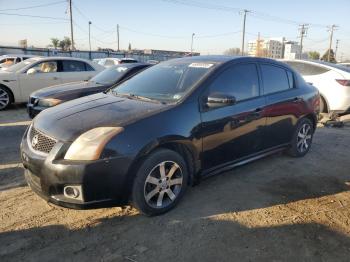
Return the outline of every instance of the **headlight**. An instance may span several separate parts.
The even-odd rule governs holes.
[[[99,127],[90,130],[84,133],[77,138],[71,145],[65,155],[64,159],[69,160],[98,160],[105,146],[111,138],[120,133],[125,129],[121,127]]]
[[[47,107],[52,107],[57,105],[61,103],[62,101],[60,99],[48,98],[46,99],[39,99],[38,106]]]

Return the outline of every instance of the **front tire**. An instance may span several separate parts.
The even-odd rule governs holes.
[[[11,94],[9,90],[3,86],[0,86],[0,111],[3,110],[5,110],[11,103]]]
[[[185,192],[188,182],[188,173],[186,164],[182,157],[174,151],[166,149],[159,149],[146,158],[139,167],[135,178],[132,190],[132,203],[140,212],[148,216],[160,215],[174,208],[180,200]]]
[[[292,139],[291,143],[291,147],[287,152],[290,156],[297,157],[302,157],[306,155],[310,149],[311,147],[314,131],[313,124],[310,119],[304,118],[303,117],[298,124]]]

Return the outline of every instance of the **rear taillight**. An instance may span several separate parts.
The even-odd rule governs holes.
[[[350,80],[342,79],[336,79],[336,81],[340,84],[344,86],[350,86]]]

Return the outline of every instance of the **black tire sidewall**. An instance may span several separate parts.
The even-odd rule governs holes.
[[[10,91],[8,90],[9,89],[3,86],[0,86],[0,89],[7,93],[8,97],[9,97],[9,101],[7,105],[3,108],[0,108],[0,111],[3,110],[7,109],[11,103],[12,99],[12,95]]]
[[[171,150],[167,149],[158,149],[152,153],[142,162],[137,170],[132,189],[132,204],[142,213],[148,216],[153,216],[162,214],[170,210],[177,205],[180,200],[184,194],[186,190],[188,182],[188,172],[186,164],[183,158],[177,153]],[[149,173],[154,167],[164,161],[172,161],[177,163],[180,167],[182,171],[183,177],[183,182],[181,190],[177,198],[168,206],[164,208],[154,208],[148,205],[144,197],[144,187],[145,181]]]

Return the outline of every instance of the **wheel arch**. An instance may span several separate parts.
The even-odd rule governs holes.
[[[306,118],[310,120],[312,122],[313,126],[313,130],[315,131],[317,126],[317,116],[313,113],[311,113],[304,116],[304,117],[299,120],[299,121],[304,118]]]
[[[322,113],[330,113],[329,103],[325,96],[321,93],[320,94],[320,100],[321,98],[323,102],[325,107],[325,112],[319,112]]]
[[[0,87],[1,87],[5,89],[9,92],[10,96],[10,103],[14,103],[15,101],[14,93],[13,92],[9,87],[5,85],[0,83]]]
[[[127,184],[129,188],[127,194],[130,195],[132,186],[138,167],[145,161],[147,157],[155,151],[159,149],[168,149],[173,151],[177,153],[184,158],[184,160],[187,166],[187,170],[189,175],[189,185],[193,185],[197,182],[197,178],[196,174],[200,167],[199,160],[199,155],[197,151],[191,142],[183,137],[170,137],[172,138],[161,139],[153,141],[144,146],[137,155],[134,160],[131,164],[128,170],[128,179]]]

